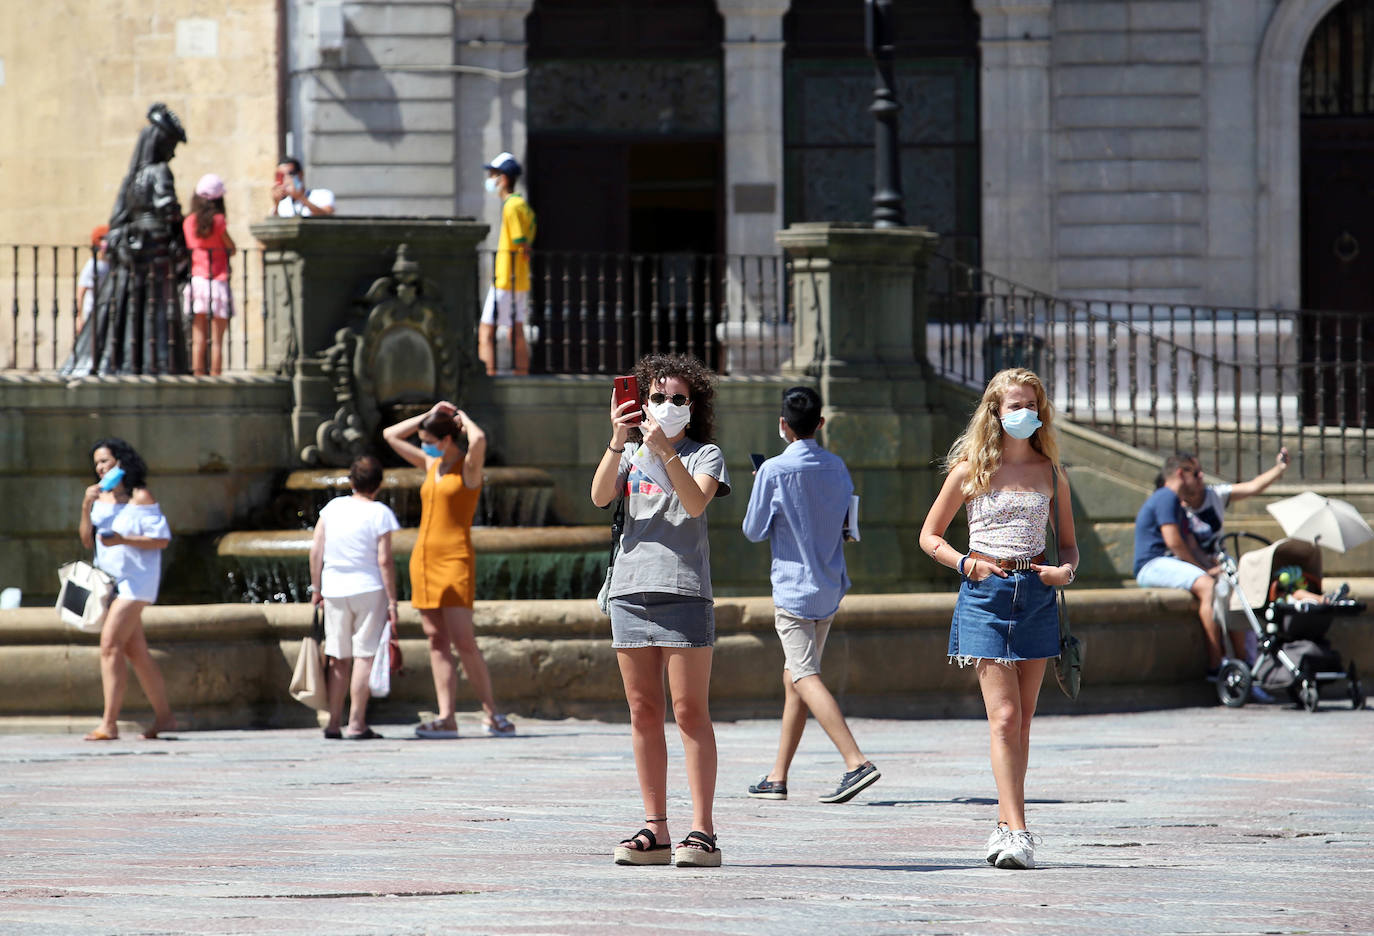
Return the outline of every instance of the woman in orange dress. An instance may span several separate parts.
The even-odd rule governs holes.
[[[426,471],[420,493],[422,508],[420,526],[410,561],[411,603],[421,614],[423,629],[429,641],[431,666],[438,702],[438,716],[415,729],[421,738],[456,738],[458,734],[454,703],[458,677],[450,647],[456,650],[474,692],[486,713],[482,726],[486,735],[505,736],[515,734],[515,726],[496,707],[486,663],[474,637],[473,608],[475,593],[475,559],[471,539],[471,527],[482,484],[486,445],[485,433],[467,415],[446,401],[440,401],[426,414],[408,419],[384,430],[385,441],[407,462]],[[467,437],[466,453],[459,442],[460,434]],[[418,432],[419,447],[407,440]]]

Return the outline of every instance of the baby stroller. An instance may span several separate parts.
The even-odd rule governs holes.
[[[1242,707],[1248,699],[1252,684],[1271,692],[1286,692],[1294,702],[1312,712],[1318,709],[1321,685],[1342,682],[1354,709],[1364,708],[1365,697],[1354,661],[1343,669],[1340,655],[1325,638],[1334,616],[1360,614],[1366,605],[1349,597],[1347,586],[1321,600],[1295,600],[1292,592],[1302,588],[1316,594],[1320,589],[1322,562],[1320,546],[1299,539],[1283,539],[1273,542],[1254,534],[1240,532],[1224,535],[1218,558],[1231,589],[1225,624],[1235,626],[1243,616],[1258,638],[1258,655],[1252,667],[1236,657],[1223,626],[1224,659],[1217,680],[1219,700],[1228,707]],[[1241,538],[1254,539],[1265,546],[1234,559]]]

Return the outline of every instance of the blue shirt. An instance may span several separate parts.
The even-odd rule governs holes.
[[[764,462],[757,473],[743,525],[744,535],[753,542],[769,539],[772,554],[771,577],[775,607],[801,618],[819,620],[834,614],[850,585],[843,552],[842,527],[854,488],[843,459],[819,446],[814,439],[800,439],[790,444],[781,454]]]
[[[1181,536],[1189,528],[1182,504],[1176,493],[1166,487],[1160,487],[1147,499],[1136,517],[1133,574],[1138,574],[1142,567],[1151,560],[1171,554],[1165,543],[1161,530],[1162,525],[1171,524],[1177,525]]]

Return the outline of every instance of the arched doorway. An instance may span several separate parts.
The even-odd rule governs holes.
[[[1374,359],[1374,270],[1374,0],[1343,0],[1318,23],[1306,45],[1299,74],[1301,214],[1301,278],[1302,338],[1304,417],[1308,422],[1365,425],[1374,406],[1374,391],[1362,372],[1364,363]],[[1317,314],[1325,311],[1351,313],[1347,315]]]
[[[1318,24],[1306,46],[1300,74],[1302,309],[1374,312],[1374,0],[1344,0]]]

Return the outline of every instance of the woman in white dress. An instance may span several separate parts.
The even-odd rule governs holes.
[[[171,532],[159,506],[146,485],[147,466],[137,452],[123,439],[108,438],[97,441],[90,452],[97,481],[85,490],[79,530],[83,546],[95,549],[95,565],[116,579],[116,592],[103,626],[100,645],[104,711],[100,724],[84,737],[91,741],[115,740],[118,736],[117,722],[127,683],[126,663],[131,664],[154,711],[155,721],[142,735],[149,739],[175,727],[161,672],[150,654],[141,619],[142,609],[156,600],[160,584],[161,552],[170,544]]]

